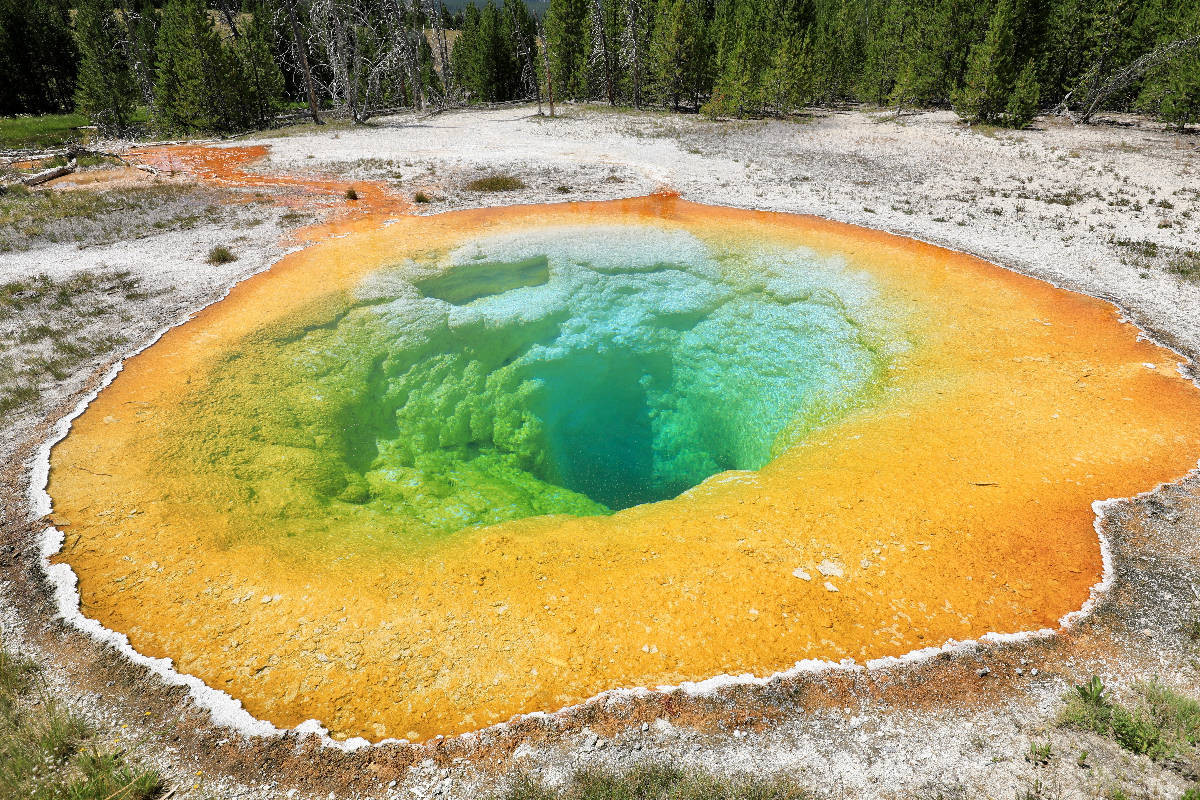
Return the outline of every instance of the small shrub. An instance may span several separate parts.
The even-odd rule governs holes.
[[[414,195],[414,202],[421,204],[427,204],[432,202],[432,198],[423,191],[417,191]]]
[[[1088,683],[1079,685],[1074,688],[1084,703],[1093,706],[1103,706],[1108,704],[1104,695],[1106,690],[1101,680],[1098,676],[1093,676]]]
[[[1031,742],[1029,750],[1026,759],[1037,766],[1044,766],[1050,763],[1052,755],[1052,745],[1048,742],[1040,744]]]
[[[214,265],[226,264],[237,260],[236,255],[227,247],[223,245],[215,245],[209,252],[207,259],[208,263]]]
[[[479,192],[505,192],[523,189],[526,185],[523,180],[516,176],[505,174],[497,174],[476,179],[467,184],[468,190]]]
[[[346,200],[351,201],[355,201],[359,199],[359,195],[354,187],[350,187],[345,190],[344,196]]]

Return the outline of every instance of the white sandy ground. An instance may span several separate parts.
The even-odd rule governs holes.
[[[976,254],[1027,273],[1116,302],[1140,325],[1193,359],[1200,353],[1200,282],[1183,282],[1155,262],[1137,263],[1112,239],[1148,240],[1169,246],[1200,250],[1200,140],[1131,121],[1082,129],[1048,121],[1038,130],[984,134],[959,125],[952,114],[823,113],[805,122],[713,123],[694,117],[567,107],[562,119],[535,118],[530,108],[386,118],[368,127],[263,138],[272,150],[262,170],[340,174],[348,181],[386,177],[402,192],[425,191],[437,199],[420,213],[483,205],[624,197],[670,188],[697,202],[815,214],[908,235]],[[889,712],[864,706],[832,711],[792,710],[765,732],[702,733],[660,721],[607,740],[584,729],[522,746],[496,769],[500,775],[518,767],[558,781],[580,765],[629,765],[650,758],[729,772],[788,771],[834,797],[1009,797],[1032,789],[1044,797],[1095,797],[1117,786],[1132,796],[1178,798],[1187,784],[1183,777],[1101,740],[1059,729],[1053,723],[1068,681],[1033,677],[1024,669],[1024,693],[998,708]],[[1182,491],[1166,492],[1120,513],[1154,516],[1158,537],[1151,543],[1115,541],[1119,610],[1100,609],[1123,658],[1085,666],[1119,688],[1156,674],[1175,686],[1200,685],[1196,659],[1179,640],[1182,622],[1200,617],[1200,519]],[[104,267],[131,270],[161,296],[142,302],[127,334],[131,350],[166,324],[217,298],[229,284],[276,261],[284,251],[277,212],[254,206],[271,223],[249,228],[221,224],[100,247],[50,246],[0,257],[0,282],[42,271],[58,276]],[[103,690],[78,691],[52,663],[49,680],[115,737],[148,737],[155,762],[182,788],[176,797],[326,797],[329,775],[320,793],[292,793],[288,774],[195,776],[205,757],[154,735]],[[394,781],[369,782],[348,796],[479,797],[495,779],[478,763],[441,766],[427,759]],[[8,590],[0,614],[8,644],[48,625],[49,614]],[[529,186],[518,192],[479,195],[462,188],[468,179],[499,170],[521,176]],[[36,418],[5,420],[0,456],[7,457],[31,435]],[[48,392],[65,401],[81,391],[100,359]],[[1046,767],[1025,760],[1031,741],[1051,741],[1055,758]],[[232,245],[240,260],[219,268],[203,259],[214,244]],[[1087,769],[1075,763],[1081,749],[1090,752]],[[1052,200],[1082,195],[1068,206]]]

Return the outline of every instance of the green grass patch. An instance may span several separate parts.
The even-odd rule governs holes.
[[[1144,267],[1156,266],[1185,280],[1192,281],[1200,281],[1200,250],[1192,250],[1172,245],[1162,244],[1149,240],[1135,240],[1116,238],[1111,241],[1119,249],[1123,261],[1128,264]]]
[[[1157,681],[1135,684],[1133,697],[1127,705],[1114,700],[1097,677],[1078,687],[1067,697],[1067,705],[1060,718],[1061,724],[1081,730],[1089,731],[1114,740],[1126,750],[1160,761],[1196,765],[1200,764],[1200,701],[1169,689]]]
[[[237,260],[237,256],[233,253],[231,249],[223,245],[216,245],[210,249],[206,260],[208,264],[217,265],[230,263]]]
[[[0,117],[0,149],[44,149],[63,146],[81,139],[81,132],[73,129],[90,124],[88,118],[79,114],[59,114],[55,115]]]
[[[527,775],[519,775],[496,800],[811,800],[815,795],[791,779],[779,776],[769,778],[746,776],[732,778],[720,777],[704,771],[660,763],[642,765],[620,772],[592,769],[581,770],[573,775],[564,786],[554,789]]]
[[[0,650],[0,798],[10,800],[149,800],[160,795],[162,782],[157,773],[127,763],[124,754],[101,746],[87,722],[47,695],[41,684],[37,667],[30,661]]]
[[[467,188],[472,191],[479,192],[503,192],[519,190],[525,188],[526,184],[521,178],[507,174],[496,174],[478,178],[467,183]]]
[[[1168,257],[1167,271],[1189,281],[1200,281],[1200,250],[1186,250],[1180,249]]]

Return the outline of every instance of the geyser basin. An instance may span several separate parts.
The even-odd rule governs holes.
[[[523,712],[557,709],[613,687],[656,686],[728,673],[767,675],[807,658],[864,660],[994,632],[1044,628],[1084,603],[1102,571],[1091,503],[1144,490],[1188,472],[1200,455],[1200,391],[1178,375],[1175,355],[1144,340],[1107,305],[933,246],[814,219],[701,207],[664,197],[614,203],[496,209],[411,219],[309,248],[248,282],[132,360],[79,418],[52,456],[50,491],[88,614],[284,727],[317,717],[337,735],[421,737],[472,730]]]

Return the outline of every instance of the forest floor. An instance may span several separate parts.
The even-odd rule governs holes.
[[[41,572],[29,486],[38,448],[113,363],[299,245],[293,232],[312,219],[263,193],[194,183],[185,172],[152,177],[130,168],[101,165],[30,193],[0,194],[0,617],[3,645],[40,663],[48,690],[90,721],[102,741],[159,770],[178,797],[487,797],[517,773],[558,786],[582,768],[626,769],[650,761],[727,775],[783,773],[822,797],[1178,798],[1200,778],[1200,711],[1172,692],[1200,693],[1200,475],[1110,508],[1104,523],[1115,556],[1116,582],[1086,621],[1064,636],[981,648],[872,674],[836,672],[812,676],[781,691],[731,692],[671,715],[662,702],[615,709],[592,707],[554,721],[515,726],[484,750],[459,740],[343,753],[293,736],[257,741],[216,725],[186,695],[57,620],[53,598]],[[814,214],[927,240],[1113,302],[1138,326],[1194,363],[1200,358],[1200,138],[1127,117],[1081,128],[1049,119],[1024,132],[965,127],[951,113],[818,112],[796,121],[711,122],[697,117],[564,106],[556,119],[535,116],[533,107],[388,117],[364,126],[297,127],[224,144],[268,146],[259,172],[334,176],[339,185],[381,180],[419,214],[486,205],[608,199],[671,190],[700,203]],[[1114,705],[1074,692],[1094,674],[1100,676]],[[1136,736],[1112,721],[1129,718]]]

